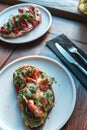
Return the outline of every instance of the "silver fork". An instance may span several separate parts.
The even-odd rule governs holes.
[[[87,60],[78,52],[77,48],[76,48],[73,46],[69,47],[68,49],[71,53],[75,53],[80,56],[86,65],[87,65]]]

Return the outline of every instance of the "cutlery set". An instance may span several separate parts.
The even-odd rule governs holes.
[[[84,74],[87,76],[87,70],[78,63],[66,50],[60,45],[56,42],[55,45],[58,50],[64,57],[69,63],[73,64],[79,68],[83,73]],[[86,66],[87,64],[87,60],[78,52],[77,47],[76,49],[73,45],[72,47],[69,47],[68,50],[72,53],[74,53],[78,55],[79,57],[80,55],[80,59],[81,57],[84,62]]]

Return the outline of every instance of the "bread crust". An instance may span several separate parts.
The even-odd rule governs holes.
[[[16,34],[12,33],[9,35],[5,35],[0,33],[0,37],[1,36],[8,39],[13,39],[18,38],[27,34],[35,28],[33,26],[32,28],[26,31],[22,31],[18,33],[20,34],[14,35]]]

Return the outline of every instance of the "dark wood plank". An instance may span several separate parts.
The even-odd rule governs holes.
[[[48,0],[37,0],[39,1],[35,0],[34,1],[30,0],[11,0],[13,1],[5,0],[1,0],[1,2],[6,3],[11,5],[21,3],[27,3],[25,2],[39,4],[46,7],[53,15],[56,15],[62,17],[71,19],[80,21],[85,22],[87,22],[87,15],[85,15],[79,12],[78,10],[79,0],[57,0],[59,1],[55,0],[52,1]]]
[[[5,63],[9,58],[12,54],[16,48],[17,45],[12,45],[5,43],[1,41],[0,42],[0,70],[4,65]]]
[[[7,4],[1,4],[0,2],[0,12],[4,10],[6,8],[10,6]]]

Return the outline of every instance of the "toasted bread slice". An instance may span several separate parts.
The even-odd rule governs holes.
[[[25,9],[27,10],[21,9],[19,7],[18,11],[19,13],[17,15],[13,16],[12,15],[10,19],[7,19],[9,20],[5,23],[4,24],[4,25],[0,27],[0,36],[8,39],[12,39],[17,38],[23,36],[27,34],[35,28],[40,24],[42,20],[42,16],[41,11],[38,7],[30,6],[28,7],[30,8]]]
[[[46,120],[54,105],[54,100],[55,98],[54,93],[52,87],[53,82],[55,81],[54,78],[49,76],[44,72],[37,68],[33,66],[24,65],[26,66],[22,66],[15,70],[14,74],[13,75],[13,80],[16,92],[17,92],[17,96],[18,102],[21,112],[23,119],[27,129],[29,130],[33,129],[34,130],[40,130],[43,126],[44,125]]]

